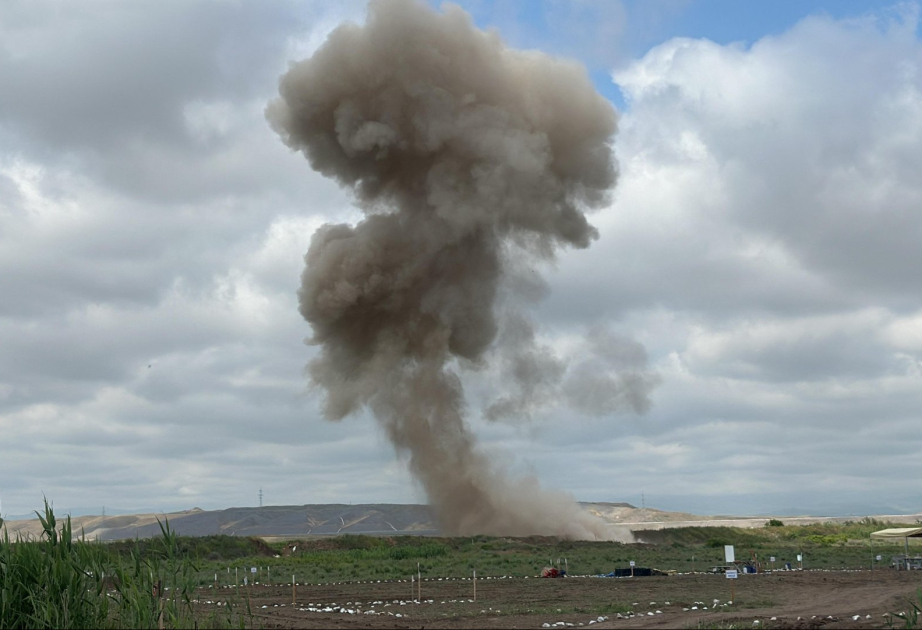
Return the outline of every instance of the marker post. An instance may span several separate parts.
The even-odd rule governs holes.
[[[727,570],[726,575],[727,579],[731,579],[733,580],[738,579],[738,570]],[[729,601],[731,602],[735,601],[735,582],[731,582],[731,596]]]

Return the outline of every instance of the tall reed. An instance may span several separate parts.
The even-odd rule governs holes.
[[[74,535],[70,517],[59,523],[46,499],[43,514],[36,512],[44,530],[38,540],[19,537],[12,541],[4,528],[0,542],[0,628],[62,628],[196,628],[193,600],[196,583],[196,569],[191,560],[180,553],[176,534],[167,522],[160,523],[161,535],[143,550],[138,542],[128,555],[113,553],[103,544],[77,540]],[[204,622],[215,627],[231,626],[231,619],[220,619],[213,615]]]

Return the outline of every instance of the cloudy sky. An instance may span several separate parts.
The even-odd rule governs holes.
[[[567,491],[580,500],[617,501],[704,513],[922,511],[922,122],[922,43],[918,2],[517,2],[462,1],[479,27],[496,29],[510,45],[578,59],[621,114],[614,149],[622,171],[611,206],[590,216],[602,237],[587,250],[569,250],[544,269],[547,292],[531,313],[542,342],[575,360],[600,328],[642,345],[659,380],[647,414],[597,415],[566,404],[537,409],[529,421],[486,421],[485,404],[509,387],[489,367],[464,373],[471,425],[484,447],[517,475],[535,474],[546,487]],[[368,415],[327,423],[303,370],[317,349],[303,344],[311,329],[298,313],[296,292],[310,235],[322,223],[359,220],[348,194],[316,173],[269,128],[263,113],[289,63],[309,56],[341,20],[363,21],[364,3],[204,2],[49,3],[16,0],[0,3],[0,499],[4,516],[38,508],[44,494],[60,508],[175,509],[256,505],[261,487],[267,504],[421,502],[425,498]]]

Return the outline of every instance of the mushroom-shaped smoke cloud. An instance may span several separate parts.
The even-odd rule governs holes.
[[[413,0],[372,0],[365,25],[341,24],[311,58],[293,65],[280,81],[280,97],[267,107],[267,119],[288,146],[303,152],[314,169],[350,188],[366,217],[356,225],[325,225],[312,238],[299,292],[300,312],[311,325],[321,354],[309,365],[309,376],[326,392],[325,415],[338,420],[364,406],[370,408],[399,452],[406,454],[447,534],[551,534],[583,538],[608,537],[604,527],[564,496],[542,491],[533,480],[510,480],[479,450],[464,418],[464,397],[456,361],[481,362],[498,335],[496,301],[509,252],[550,259],[561,246],[587,247],[598,235],[583,213],[605,204],[618,175],[610,144],[616,129],[615,111],[594,89],[581,66],[540,53],[510,50],[495,33],[479,31],[461,9],[448,4],[440,14]],[[524,344],[533,343],[533,336],[519,335]]]

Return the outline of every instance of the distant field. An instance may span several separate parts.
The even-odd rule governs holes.
[[[900,525],[867,519],[855,522],[755,528],[689,527],[638,532],[643,543],[567,541],[554,538],[471,538],[344,536],[305,540],[287,540],[219,536],[199,538],[179,537],[179,547],[195,559],[202,584],[212,584],[216,572],[220,583],[233,582],[234,567],[240,580],[256,566],[260,582],[290,582],[293,574],[299,582],[319,583],[365,580],[390,580],[407,578],[419,570],[424,576],[466,578],[476,569],[481,576],[537,576],[548,564],[566,566],[573,575],[594,575],[629,566],[631,559],[639,566],[679,572],[705,571],[711,566],[724,564],[724,545],[735,545],[737,561],[756,560],[767,570],[775,556],[775,568],[781,569],[787,561],[797,568],[796,554],[803,554],[805,569],[870,569],[874,555],[888,556],[902,552],[902,544],[870,543],[869,533],[885,527]],[[118,542],[107,545],[114,550],[130,550],[136,543]],[[922,541],[910,541],[913,549],[922,552]],[[141,540],[142,548],[151,542]]]

